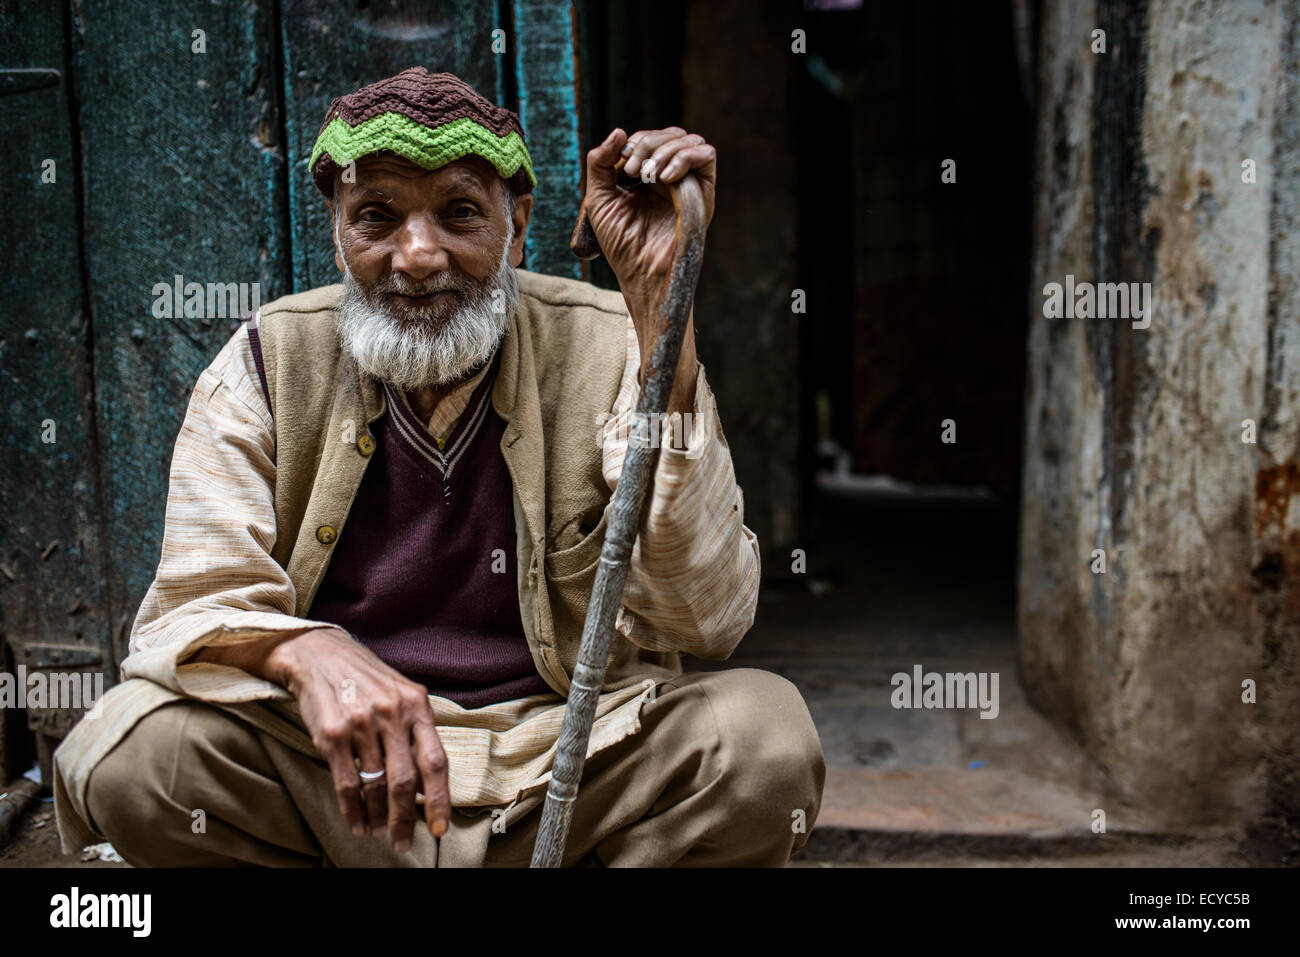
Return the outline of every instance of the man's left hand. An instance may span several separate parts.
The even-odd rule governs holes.
[[[606,140],[587,154],[587,190],[583,206],[603,253],[617,277],[637,331],[642,355],[642,375],[648,370],[650,349],[654,341],[659,298],[671,265],[675,242],[676,217],[668,186],[693,170],[698,180],[705,205],[706,223],[712,221],[716,188],[716,150],[697,134],[688,134],[678,126],[660,130],[640,130],[629,136],[621,129],[614,129]],[[684,338],[669,411],[689,412],[693,406],[696,362],[692,313]],[[621,155],[628,157],[622,173],[641,180],[642,187],[630,190],[619,186],[614,168]]]

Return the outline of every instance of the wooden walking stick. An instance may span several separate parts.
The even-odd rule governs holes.
[[[674,256],[660,300],[657,336],[634,419],[628,449],[613,500],[558,743],[558,747],[531,861],[531,867],[557,867],[561,865],[608,657],[610,644],[628,573],[632,549],[652,484],[660,450],[650,442],[652,416],[657,422],[668,406],[683,336],[689,318],[701,265],[706,224],[702,191],[693,172],[668,185],[676,214]],[[584,210],[578,219],[570,244],[575,254],[586,261],[598,257],[600,249]],[[615,165],[616,174],[621,171],[624,159]]]

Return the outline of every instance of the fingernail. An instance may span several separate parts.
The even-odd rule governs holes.
[[[372,836],[379,838],[385,837],[386,832],[386,827],[380,826],[376,826],[372,828]]]
[[[411,845],[408,840],[403,839],[398,841],[394,844],[394,850],[399,853],[404,853],[409,850]]]
[[[434,837],[439,839],[446,831],[449,823],[444,819],[439,819],[434,821],[431,830]]]
[[[625,145],[621,151],[621,155],[626,156],[632,152],[634,148],[634,143],[631,141],[625,144]]]
[[[356,836],[360,837],[365,835],[365,829],[363,825],[359,823],[355,823],[352,827],[352,833]]]

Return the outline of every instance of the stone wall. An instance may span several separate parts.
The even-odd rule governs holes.
[[[1296,360],[1288,352],[1300,319],[1295,284],[1298,169],[1295,74],[1297,3],[1246,2],[1216,7],[1180,0],[1044,4],[1039,39],[1037,197],[1027,379],[1019,618],[1023,678],[1034,704],[1065,723],[1108,772],[1117,794],[1164,826],[1252,822],[1293,812],[1297,765],[1296,593],[1291,587],[1300,553],[1289,494],[1297,484]],[[1047,318],[1044,284],[1077,282],[1150,283],[1154,302],[1146,329],[1127,318]],[[1096,28],[1106,31],[1106,52],[1092,51]],[[1257,703],[1242,702],[1246,681],[1255,682]],[[1254,160],[1255,183],[1243,182],[1244,160]],[[1097,549],[1105,551],[1106,571],[1095,571]]]

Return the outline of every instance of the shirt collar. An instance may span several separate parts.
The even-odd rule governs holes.
[[[436,439],[448,441],[477,388],[496,365],[494,352],[471,378],[456,387],[439,400],[428,419],[423,423],[430,434]],[[405,392],[385,383],[390,396],[396,395],[416,421],[422,421],[411,405]]]

